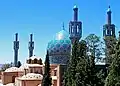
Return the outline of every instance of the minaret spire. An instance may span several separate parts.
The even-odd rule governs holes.
[[[104,26],[103,24],[103,35],[105,43],[105,48],[107,52],[105,52],[106,58],[106,65],[109,66],[110,65],[112,61],[112,57],[110,55],[112,49],[113,48],[109,46],[113,46],[115,39],[116,41],[115,29],[115,25],[111,23],[111,16],[112,10],[111,12],[110,5],[107,11],[107,22]]]
[[[111,12],[112,14],[111,9],[109,4],[109,7],[107,11],[107,23],[110,24],[111,24]]]
[[[15,35],[14,48],[14,66],[17,67],[18,58],[18,54],[19,44],[18,37],[18,33],[15,34]]]
[[[63,29],[64,30],[65,30],[64,25],[64,21],[63,23],[63,27],[62,25]]]
[[[74,21],[78,21],[78,7],[75,5],[73,9],[74,11]]]
[[[74,17],[73,21],[70,21],[69,24],[69,29],[70,39],[72,44],[76,41],[74,40],[79,41],[82,36],[82,22],[80,21],[78,21],[78,7],[75,5],[73,9],[74,13],[73,17]]]
[[[29,45],[29,57],[32,57],[33,56],[34,44],[33,38],[33,34],[30,34],[30,39],[28,47]]]

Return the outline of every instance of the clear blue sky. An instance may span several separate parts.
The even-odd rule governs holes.
[[[120,27],[120,10],[119,12],[120,7],[119,2],[120,4],[120,0],[1,0],[0,3],[0,63],[5,63],[13,61],[13,45],[14,35],[17,31],[19,34],[20,45],[19,54],[19,60],[23,62],[25,62],[25,61],[28,56],[28,46],[29,34],[32,33],[34,34],[35,46],[34,54],[43,58],[44,60],[47,44],[53,37],[54,35],[62,29],[62,22],[66,23],[65,24],[65,27],[68,31],[68,25],[69,21],[73,19],[73,6],[76,4],[79,8],[79,18],[83,23],[83,35],[82,33],[83,38],[87,36],[87,35],[91,33],[95,33],[97,35],[102,37],[102,27],[106,22],[106,11],[110,3],[113,14],[112,12],[112,23],[113,23],[117,26],[116,31],[118,31]]]

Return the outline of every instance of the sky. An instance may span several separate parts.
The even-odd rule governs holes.
[[[73,20],[73,9],[74,5],[77,5],[79,9],[79,19],[82,23],[82,39],[83,39],[88,35],[92,33],[93,33],[102,38],[102,28],[103,26],[106,22],[107,17],[106,16],[106,9],[107,11],[109,5],[111,6],[112,14],[112,21],[116,26],[116,34],[120,29],[120,16],[120,10],[119,12],[120,7],[119,2],[120,4],[120,0],[0,0],[0,64],[4,63],[13,62],[14,53],[13,52],[13,44],[15,33],[18,33],[18,35],[20,43],[19,54],[19,58],[18,58],[22,63],[26,62],[26,60],[28,57],[28,45],[29,37],[30,33],[33,33],[34,37],[35,44],[34,55],[41,57],[44,61],[45,57],[47,44],[50,40],[52,40],[55,34],[61,30],[62,30],[62,24],[64,21],[65,29],[68,30],[68,27],[69,21]]]

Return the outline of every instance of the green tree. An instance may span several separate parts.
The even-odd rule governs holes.
[[[77,61],[76,72],[75,86],[87,86],[88,84],[88,64],[89,66],[88,61],[89,63],[88,59],[89,60],[87,56],[86,55],[86,51],[87,47],[86,46],[86,42],[82,40],[79,44],[79,60]]]
[[[104,38],[105,42],[105,51],[106,57],[106,61],[109,67],[110,63],[111,64],[115,54],[115,50],[117,50],[115,48],[117,40],[117,39],[111,36],[107,36]]]
[[[52,84],[52,79],[50,73],[50,69],[49,56],[49,52],[47,50],[47,53],[45,61],[44,73],[41,86],[51,86]]]
[[[75,41],[72,47],[72,55],[70,57],[69,64],[68,62],[66,73],[65,71],[64,82],[64,86],[75,86],[75,80],[76,76],[75,78],[76,73],[76,69],[78,58],[78,43],[79,42]]]
[[[115,53],[114,58],[111,59],[113,60],[110,66],[109,74],[108,75],[105,82],[105,86],[120,86],[120,71],[119,73],[120,67],[120,38],[119,36],[119,40],[117,44],[116,45]]]
[[[88,52],[92,53],[94,50],[94,53],[93,53],[95,57],[97,60],[97,61],[102,58],[100,56],[102,55],[104,47],[103,46],[102,47],[103,43],[104,42],[100,41],[100,37],[99,37],[94,34],[89,34],[85,39],[86,42],[88,47]]]
[[[95,59],[94,52],[93,50],[91,53],[92,54],[89,58],[86,53],[87,49],[86,42],[82,41],[81,40],[79,47],[79,61],[78,59],[76,70],[77,70],[76,73],[76,86],[104,86],[104,82],[103,81],[101,81],[105,79],[102,77],[100,77],[101,74],[99,72],[99,76],[98,75],[96,71],[95,63]]]

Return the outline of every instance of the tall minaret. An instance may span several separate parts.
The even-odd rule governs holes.
[[[34,44],[33,38],[33,34],[30,34],[30,39],[28,47],[29,45],[29,57],[32,57],[33,56]]]
[[[14,66],[17,67],[18,58],[18,54],[19,44],[18,37],[18,33],[15,34],[15,35],[14,48]]]
[[[107,11],[107,24],[103,25],[103,35],[105,43],[106,47],[105,45],[106,51],[105,53],[106,57],[106,65],[108,65],[109,66],[112,60],[110,59],[112,58],[111,55],[113,53],[114,45],[112,44],[114,44],[116,39],[115,32],[115,26],[116,25],[112,24],[111,17],[112,10],[111,12],[110,5]]]
[[[112,10],[111,12],[110,5],[107,11],[107,25],[106,23],[103,27],[103,35],[104,37],[109,36],[115,37],[115,25],[111,23],[111,16]]]
[[[77,6],[74,6],[73,10],[74,12],[74,16],[73,21],[70,21],[69,24],[69,29],[70,39],[72,43],[73,44],[75,40],[79,41],[82,36],[82,22],[80,21],[78,21],[78,10]]]

